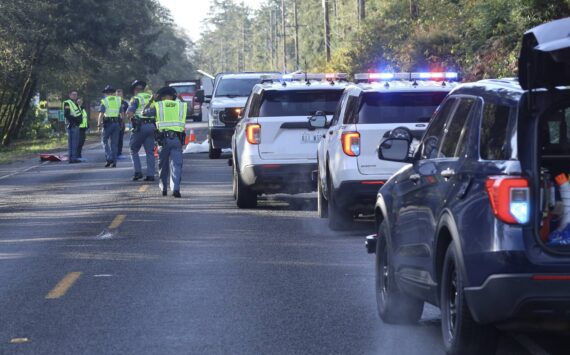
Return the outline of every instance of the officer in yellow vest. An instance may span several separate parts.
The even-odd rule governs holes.
[[[133,95],[127,112],[127,116],[131,122],[133,128],[130,139],[130,149],[134,170],[133,182],[143,177],[139,153],[141,147],[144,147],[146,158],[146,176],[143,181],[155,181],[155,168],[154,145],[155,141],[154,134],[156,129],[155,120],[155,116],[145,116],[143,113],[144,109],[150,101],[153,96],[149,93],[144,91],[146,87],[146,81],[135,80],[131,85],[131,90]]]
[[[78,158],[80,161],[84,161],[82,155],[82,151],[84,144],[86,140],[86,134],[88,127],[89,129],[88,119],[88,115],[86,110],[83,105],[83,100],[78,98],[77,103],[78,105],[82,115],[82,119],[80,124],[79,127],[79,135],[78,154]]]
[[[102,141],[105,151],[106,163],[105,167],[116,167],[118,148],[119,133],[121,125],[120,121],[124,118],[124,113],[122,109],[122,99],[115,95],[115,89],[108,84],[103,91],[104,97],[101,101],[100,112],[98,120],[98,129],[102,131]]]
[[[79,163],[80,161],[78,156],[79,136],[79,128],[81,121],[81,112],[77,103],[78,92],[72,89],[69,93],[69,99],[65,100],[62,106],[67,125],[68,141],[68,163]]]
[[[172,191],[172,195],[177,198],[181,198],[180,187],[183,159],[182,148],[185,137],[185,125],[187,113],[187,103],[176,101],[176,91],[171,87],[163,87],[156,94],[143,112],[144,116],[154,116],[156,121],[157,130],[156,139],[159,146],[159,185],[163,196],[167,196],[167,183]]]

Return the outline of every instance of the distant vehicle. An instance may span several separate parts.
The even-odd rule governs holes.
[[[232,143],[233,158],[233,190],[237,205],[240,209],[256,207],[258,195],[276,193],[297,193],[314,191],[316,187],[311,175],[316,169],[316,148],[324,133],[328,118],[332,116],[344,89],[348,84],[345,76],[333,75],[297,74],[295,75],[269,75],[263,78],[263,83],[255,86],[243,113],[243,118],[237,125]]]
[[[538,324],[553,320],[568,322],[570,315],[570,186],[567,179],[570,168],[570,44],[565,30],[570,28],[570,17],[540,26],[525,34],[519,61],[519,79],[485,80],[456,87],[445,100],[430,124],[417,150],[410,156],[410,140],[403,138],[388,138],[380,144],[378,155],[382,160],[408,163],[380,189],[376,204],[377,235],[366,238],[368,250],[376,253],[376,291],[379,316],[387,323],[415,322],[421,317],[424,301],[441,307],[441,323],[444,345],[448,354],[494,354],[497,341],[496,324],[511,327],[527,323]]]
[[[258,84],[262,75],[276,73],[245,72],[243,73],[221,73],[216,75],[214,82],[212,95],[204,95],[204,92],[200,92],[200,100],[209,104],[208,115],[208,127],[209,159],[219,159],[223,148],[231,148],[231,139],[242,111],[254,85]]]
[[[195,101],[195,95],[198,90],[200,90],[200,80],[184,80],[182,81],[167,81],[166,85],[173,87],[176,91],[179,99],[182,101],[187,102],[189,107],[191,108],[191,113],[190,117],[196,122],[202,121],[202,117],[201,104]]]
[[[377,191],[387,179],[405,164],[377,160],[377,148],[383,136],[389,133],[419,139],[423,134],[433,113],[452,88],[456,86],[457,73],[365,73],[355,75],[355,81],[360,84],[350,86],[346,89],[326,134],[318,145],[318,213],[321,218],[328,218],[329,227],[334,230],[341,230],[349,227],[353,217],[359,214],[372,214]]]

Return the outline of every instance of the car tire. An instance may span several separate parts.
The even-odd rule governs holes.
[[[212,145],[211,140],[209,143],[209,148],[208,155],[209,159],[219,159],[221,155],[221,149],[213,148]]]
[[[447,354],[453,355],[458,354],[495,354],[497,343],[497,331],[494,326],[478,324],[473,318],[466,302],[464,291],[464,281],[463,276],[458,267],[458,259],[456,249],[453,241],[449,246],[445,256],[441,281],[441,289],[440,302],[442,322],[442,332],[445,350]]]
[[[244,184],[237,168],[234,163],[233,174],[233,189],[237,207],[241,209],[246,209],[255,208],[257,205],[257,193],[252,190]]]
[[[391,250],[388,246],[389,231],[387,222],[383,221],[378,228],[378,236],[376,248],[376,263],[375,274],[376,296],[378,313],[383,322],[390,324],[416,324],[421,317],[424,306],[424,301],[418,299],[403,293],[399,290],[395,280],[394,270],[392,264],[392,257]]]
[[[317,192],[318,196],[317,205],[317,210],[319,218],[327,218],[328,216],[328,202],[324,197],[324,192],[322,188],[321,180],[319,174],[319,177],[317,181]]]
[[[342,208],[335,199],[333,186],[330,178],[330,174],[327,174],[327,178],[328,210],[328,225],[330,230],[337,231],[341,231],[349,229],[351,225],[352,221],[352,216],[350,212]]]

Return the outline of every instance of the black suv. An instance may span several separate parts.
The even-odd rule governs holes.
[[[537,27],[525,34],[519,64],[519,79],[485,80],[459,86],[448,95],[436,112],[418,148],[410,155],[410,141],[400,138],[387,138],[380,143],[378,154],[380,159],[411,163],[391,178],[379,191],[376,204],[377,235],[366,238],[368,251],[376,254],[376,290],[379,316],[387,323],[415,322],[421,317],[424,301],[441,307],[444,344],[448,354],[491,354],[496,346],[496,326],[545,319],[570,320],[570,225],[564,226],[568,221],[568,183],[560,187],[570,172],[570,42],[568,35],[570,19],[563,19]]]

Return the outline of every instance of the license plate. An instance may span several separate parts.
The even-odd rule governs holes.
[[[304,133],[302,137],[302,143],[317,143],[321,140],[322,136],[322,133]]]

